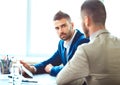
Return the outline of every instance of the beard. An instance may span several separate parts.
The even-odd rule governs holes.
[[[61,32],[60,37],[62,40],[66,40],[67,38],[67,34],[66,33],[62,33]]]
[[[60,37],[61,39],[66,41],[71,39],[73,34],[72,33],[72,28],[70,28],[70,29],[67,33],[63,33],[63,31],[60,35]]]
[[[85,23],[83,23],[82,26],[84,33],[87,39],[88,37],[89,39],[90,34],[89,36],[89,31],[85,25]]]
[[[61,33],[60,37],[61,39],[67,41],[65,40],[70,40],[72,36],[71,32],[67,33]]]

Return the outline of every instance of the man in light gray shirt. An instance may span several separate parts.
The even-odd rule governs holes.
[[[90,37],[90,42],[86,44],[84,44],[78,47],[73,57],[72,58],[60,72],[57,77],[57,84],[60,85],[80,85],[84,82],[79,81],[84,78],[86,81],[88,85],[120,85],[120,39],[117,38],[117,37],[110,35],[110,34],[106,29],[105,25],[106,17],[106,11],[103,3],[99,0],[87,0],[82,4],[81,9],[81,13],[83,30],[86,36],[86,37]]]

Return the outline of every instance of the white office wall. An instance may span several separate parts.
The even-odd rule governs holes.
[[[104,3],[106,8],[107,14],[106,27],[111,33],[112,34],[118,37],[120,37],[120,13],[119,9],[120,7],[119,0],[104,0]]]
[[[0,0],[0,55],[6,55],[17,56],[21,56],[25,55],[26,49],[26,2],[27,4],[26,0]]]
[[[39,0],[0,0],[0,55],[4,55],[23,56],[27,56],[25,55],[32,56],[39,56],[52,54],[57,48],[57,46],[59,39],[54,28],[53,22],[53,18],[54,14],[60,10],[61,10],[67,13],[71,16],[72,20],[75,24],[75,28],[77,28],[81,30],[82,31],[81,27],[80,16],[80,6],[84,0]],[[106,26],[109,31],[114,35],[120,37],[119,22],[120,18],[119,14],[120,16],[119,6],[120,8],[119,2],[114,0],[103,0],[104,3],[107,11],[107,19]]]
[[[51,0],[53,1],[49,0],[31,0],[31,40],[29,52],[32,54],[43,55],[47,55],[45,54],[49,55],[53,53],[55,52],[53,51],[56,51],[58,44],[59,38],[57,34],[56,33],[55,28],[54,30],[53,19],[54,15],[60,10],[67,13],[71,16],[72,19],[75,24],[74,27],[81,30],[80,15],[80,5],[82,4],[83,0]]]
[[[84,0],[51,0],[53,1],[47,0],[31,0],[31,5],[30,3],[31,11],[31,32],[30,43],[29,48],[30,48],[28,52],[29,53],[32,55],[34,55],[34,54],[39,56],[39,55],[43,56],[41,55],[49,54],[47,55],[54,53],[54,52],[57,48],[57,43],[58,45],[59,38],[56,33],[54,27],[53,22],[53,18],[54,14],[60,10],[61,10],[69,14],[71,17],[75,25],[74,24],[75,28],[76,28],[82,31],[81,27],[80,14],[80,7]],[[119,14],[120,16],[120,12],[117,10],[119,5],[117,0],[116,1],[112,0],[102,0],[105,5],[107,12],[106,28],[114,35],[120,37],[119,30],[119,22],[118,20],[120,19]]]

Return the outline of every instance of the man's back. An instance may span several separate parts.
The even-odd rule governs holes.
[[[120,85],[120,65],[119,67],[120,63],[120,39],[117,38],[112,36],[105,30],[102,30],[97,33],[99,34],[96,34],[89,44],[82,48],[84,48],[86,52],[86,53],[88,56],[88,61],[90,70],[89,73],[90,77],[87,78],[88,82],[88,85]]]
[[[74,55],[70,61],[69,61],[58,75],[56,80],[58,85],[65,85],[63,84],[72,85],[77,85],[74,83],[79,83],[79,85],[83,84],[81,83],[83,82],[77,81],[85,78],[88,84],[89,85],[120,85],[120,39],[110,35],[110,34],[106,29],[105,25],[106,17],[106,10],[104,4],[99,0],[85,0],[81,7],[81,18],[83,30],[86,36],[86,37],[90,37],[90,42],[87,44],[83,44],[83,45],[78,47]]]

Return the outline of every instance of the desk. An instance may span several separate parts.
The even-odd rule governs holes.
[[[52,77],[52,76],[50,76],[49,74],[39,74],[39,75],[34,75],[33,80],[37,80],[38,81],[38,83],[30,83],[30,82],[21,82],[21,84],[19,84],[19,85],[58,85],[56,84],[56,77]],[[10,81],[10,78],[9,79],[7,74],[4,74],[4,75],[0,75],[0,83],[1,85],[14,85],[8,81]],[[18,84],[17,85],[18,85]]]

